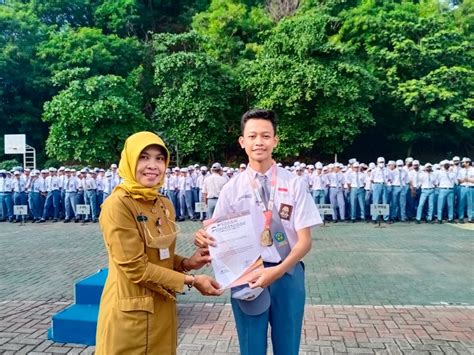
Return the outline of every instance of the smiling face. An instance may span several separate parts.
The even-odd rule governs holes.
[[[166,169],[166,155],[163,149],[156,145],[146,147],[140,154],[137,162],[135,174],[135,178],[138,183],[143,186],[149,188],[158,185]]]
[[[238,139],[241,146],[247,153],[250,162],[254,161],[261,164],[263,163],[272,162],[272,152],[278,143],[278,139],[275,135],[272,123],[270,121],[263,119],[249,119],[245,124],[243,135]]]

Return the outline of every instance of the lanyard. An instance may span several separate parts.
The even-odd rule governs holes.
[[[265,229],[269,230],[270,228],[273,210],[274,200],[275,195],[277,178],[277,173],[276,164],[273,160],[272,171],[272,175],[270,196],[268,202],[268,206],[265,206],[257,184],[261,186],[259,181],[254,177],[253,178],[250,169],[247,169],[250,182],[255,196],[258,204],[262,211],[265,217]]]

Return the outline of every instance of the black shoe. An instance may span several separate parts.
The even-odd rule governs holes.
[[[422,222],[419,220],[415,220],[416,225],[417,224],[420,224]]]
[[[62,222],[64,223],[68,223],[72,220],[69,219],[66,219]]]
[[[459,219],[459,223],[462,224],[464,224],[464,222],[465,224],[464,219]]]
[[[58,219],[53,219],[53,223],[57,223],[58,221]]]
[[[373,224],[377,224],[377,221],[372,221]]]
[[[443,223],[442,220],[438,220],[438,224],[442,224]]]
[[[81,221],[79,219],[75,219],[74,222],[74,223],[78,223]]]
[[[449,223],[453,224],[456,222],[452,219],[450,220],[448,220],[447,223]]]
[[[86,219],[82,222],[86,223],[89,223],[89,219]]]
[[[356,221],[357,220],[353,219],[352,218],[351,223],[356,223]]]
[[[18,223],[20,221],[16,220],[13,220],[12,223]]]
[[[95,219],[91,221],[94,223],[97,223],[98,221],[99,220]]]
[[[46,220],[42,218],[35,223],[45,223],[46,221]]]

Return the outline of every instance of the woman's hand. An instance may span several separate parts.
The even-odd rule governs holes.
[[[220,285],[211,277],[207,275],[196,275],[195,278],[194,282],[194,286],[202,295],[211,296],[217,296],[221,295],[224,291],[223,289],[220,289]]]
[[[187,265],[189,269],[192,269],[197,270],[210,263],[211,259],[211,258],[209,254],[209,250],[206,248],[200,248],[195,251],[195,252],[187,261]]]
[[[203,229],[199,229],[195,234],[194,244],[198,247],[201,248],[207,248],[210,246],[216,247],[215,239],[210,235]]]

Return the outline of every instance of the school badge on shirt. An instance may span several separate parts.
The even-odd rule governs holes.
[[[293,206],[286,204],[282,204],[284,203],[280,204],[279,214],[280,218],[286,220],[290,220],[293,208]]]

